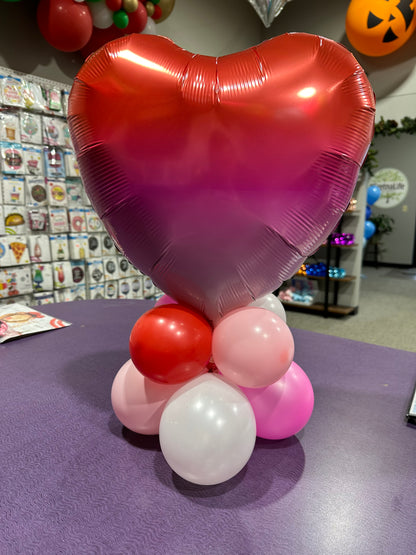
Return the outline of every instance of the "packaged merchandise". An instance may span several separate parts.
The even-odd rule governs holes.
[[[10,266],[12,265],[12,260],[10,254],[11,254],[9,248],[8,237],[0,237],[0,268]]]
[[[87,229],[88,232],[96,233],[99,232],[104,231],[103,225],[101,220],[99,218],[95,211],[91,208],[92,209],[85,209],[85,214]]]
[[[3,269],[0,269],[0,297],[4,298],[7,297],[13,297],[20,295],[30,294],[32,291],[32,279],[30,266],[24,266],[22,267],[11,267]]]
[[[66,180],[66,187],[68,203],[68,207],[83,207],[83,190],[82,183],[78,180],[74,181]]]
[[[102,248],[104,257],[105,256],[116,255],[116,249],[114,244],[110,236],[106,232],[103,236],[102,243]]]
[[[48,116],[42,116],[42,124],[43,140],[43,144],[53,146],[60,146],[65,144],[63,132],[64,121],[59,118],[52,117]]]
[[[73,145],[70,133],[68,124],[65,122],[64,121],[63,128],[63,132],[64,146],[68,148],[69,149],[73,150]]]
[[[26,185],[27,203],[36,206],[45,206],[48,202],[45,178],[40,176],[39,177],[31,176],[25,176]]]
[[[33,295],[34,301],[34,305],[37,306],[48,304],[53,304],[55,301],[53,291],[48,291],[50,292],[44,292],[34,293]]]
[[[96,233],[98,234],[88,234],[88,250],[87,257],[90,258],[102,257],[102,234]]]
[[[84,260],[77,261],[73,260],[70,261],[72,273],[72,282],[74,286],[85,284],[85,264]]]
[[[19,113],[16,111],[4,109],[0,109],[0,140],[7,142],[14,142],[21,143],[21,137],[20,122]]]
[[[69,248],[68,239],[67,235],[52,235],[49,237],[50,241],[51,257],[53,261],[58,261],[69,260]]]
[[[103,258],[104,272],[104,277],[105,281],[115,280],[119,279],[118,269],[117,256],[107,256]]]
[[[53,88],[47,89],[48,109],[58,114],[63,115],[63,108],[61,94],[61,90],[56,87],[51,87]]]
[[[104,287],[104,297],[107,299],[117,299],[118,297],[118,281],[116,280],[111,280],[113,281],[109,281],[105,282]]]
[[[5,237],[4,240],[6,243],[9,251],[10,263],[12,265],[21,265],[30,263],[30,258],[29,253],[27,236],[23,235],[17,235],[15,236]]]
[[[10,205],[25,205],[25,181],[23,177],[13,176],[3,176],[2,185],[2,189],[3,203]]]
[[[87,296],[86,291],[86,286],[84,285],[78,285],[73,287],[72,287],[70,291],[71,293],[71,300],[74,301],[86,300]]]
[[[26,207],[22,206],[4,205],[3,208],[4,223],[5,229],[6,234],[15,235],[20,235],[26,233],[27,225],[26,226],[27,218],[27,211]]]
[[[129,263],[126,258],[122,257],[123,256],[118,256],[117,259],[118,264],[119,276],[121,278],[129,277],[130,273]]]
[[[41,116],[37,114],[22,111],[20,114],[20,128],[21,142],[25,142],[38,145],[42,145],[42,137]]]
[[[48,231],[49,227],[48,208],[40,206],[38,207],[34,207],[29,207],[27,211],[28,217],[28,227],[30,231],[35,232],[39,232],[44,233]]]
[[[147,299],[152,298],[153,298],[156,292],[156,289],[150,277],[144,275],[143,280],[143,298]]]
[[[4,212],[3,207],[0,203],[0,236],[4,235],[6,234],[4,222]]]
[[[75,178],[80,176],[80,172],[77,160],[73,151],[68,149],[67,148],[64,152],[65,168],[66,176],[71,178]]]
[[[76,233],[85,232],[86,230],[85,209],[81,208],[68,208],[68,215],[69,221],[70,231]]]
[[[54,302],[58,303],[65,302],[70,302],[74,299],[72,299],[72,295],[71,288],[63,288],[54,291]]]
[[[62,208],[54,207],[49,207],[49,213],[50,229],[53,234],[60,234],[68,232],[69,230],[68,218],[67,209],[63,207]]]
[[[46,186],[48,201],[50,206],[66,206],[67,202],[66,185],[64,179],[46,179]]]
[[[7,174],[18,175],[24,175],[23,149],[21,143],[1,142],[0,145],[1,150],[2,168],[3,173]]]
[[[104,299],[105,297],[105,287],[104,283],[100,284],[89,285],[87,289],[87,294],[88,298],[93,300]]]
[[[100,259],[96,259],[92,260],[87,260],[86,263],[87,280],[89,284],[94,284],[104,282],[104,270],[103,261]]]
[[[57,289],[69,287],[73,285],[72,276],[72,269],[70,261],[63,261],[61,262],[54,262],[53,265],[54,285],[54,289]]]
[[[42,151],[40,146],[38,147],[31,145],[24,144],[23,147],[24,169],[24,174],[32,176],[43,176],[42,157]]]
[[[68,237],[70,257],[73,260],[78,260],[85,259],[88,248],[88,237],[86,233],[84,234],[69,234]]]
[[[22,83],[21,79],[16,77],[10,76],[0,76],[0,83],[2,95],[3,104],[8,106],[19,107],[23,108],[25,106],[24,101],[22,95]]]
[[[59,147],[44,147],[43,151],[44,163],[44,169],[46,177],[50,179],[64,179],[66,176],[63,150]]]
[[[42,87],[37,83],[32,82],[29,80],[23,79],[21,80],[22,86],[21,91],[24,107],[24,108],[36,111],[45,111],[45,106],[44,97],[42,91]]]
[[[33,291],[36,292],[50,291],[53,289],[54,281],[52,267],[52,263],[36,263],[31,265],[32,277],[32,281]]]
[[[29,235],[28,238],[29,247],[30,261],[38,263],[49,262],[51,261],[51,256],[49,236],[42,234],[37,234],[35,235]]]

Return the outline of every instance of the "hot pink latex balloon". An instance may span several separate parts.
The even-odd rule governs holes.
[[[122,424],[134,432],[149,435],[158,434],[160,421],[163,410],[168,400],[183,384],[171,385],[159,384],[147,378],[137,370],[130,359],[120,368],[112,384],[111,396],[111,400],[114,412]]]
[[[266,388],[256,389],[241,388],[251,404],[256,417],[257,436],[266,439],[278,440],[287,438],[299,432],[308,422],[312,414],[314,403],[314,394],[310,380],[300,366],[293,361],[290,368],[280,380]]]
[[[222,375],[237,385],[254,388],[263,387],[270,385],[283,376],[288,369],[293,360],[294,352],[294,340],[289,328],[285,322],[273,312],[258,307],[245,307],[247,308],[236,309],[222,318],[214,329],[212,341],[212,354],[214,362]]]
[[[331,40],[312,35],[294,33],[274,38],[246,51],[218,58],[191,54],[160,36],[134,34],[107,44],[88,59],[76,77],[69,102],[69,124],[83,181],[90,199],[109,233],[128,259],[168,295],[206,315],[211,321],[276,289],[284,279],[292,277],[307,256],[314,252],[335,226],[349,202],[373,133],[375,105],[373,91],[361,67],[349,51]]]

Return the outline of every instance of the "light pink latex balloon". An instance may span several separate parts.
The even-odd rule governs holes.
[[[254,388],[268,386],[281,378],[288,369],[293,359],[294,351],[294,340],[289,328],[283,320],[271,311],[255,307],[245,307],[231,312],[220,320],[214,330],[212,348],[213,359],[221,374],[233,382],[241,386]]]
[[[293,361],[289,369],[281,379],[268,387],[255,389],[241,388],[243,392],[247,397],[253,409],[256,418],[257,436],[266,439],[278,440],[287,438],[299,432],[308,422],[312,413],[314,404],[314,394],[310,380],[300,366]]]
[[[154,307],[161,306],[168,304],[177,304],[177,301],[176,301],[171,297],[167,295],[162,295],[156,302]]]
[[[161,415],[166,404],[169,399],[183,384],[167,385],[157,383],[147,378],[137,370],[130,359],[120,368],[113,382],[111,393],[111,400],[114,412],[121,423],[132,431],[147,435],[151,435],[158,434]]]

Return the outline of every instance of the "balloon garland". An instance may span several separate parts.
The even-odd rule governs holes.
[[[37,11],[37,20],[39,28],[43,36],[54,48],[66,52],[80,51],[84,58],[111,40],[133,33],[139,33],[156,34],[156,23],[161,22],[169,16],[173,9],[176,0],[40,0]]]

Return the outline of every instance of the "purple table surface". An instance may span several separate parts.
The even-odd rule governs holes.
[[[404,416],[416,378],[416,354],[293,329],[296,349],[295,360],[310,377],[315,393],[315,408],[309,424],[296,437],[276,442],[258,439],[253,455],[244,469],[234,479],[216,486],[204,487],[188,483],[173,473],[163,458],[156,436],[141,436],[124,429],[113,414],[110,399],[111,383],[120,366],[129,358],[128,338],[135,319],[154,305],[150,301],[85,301],[44,306],[43,312],[72,322],[71,327],[19,339],[0,346],[0,401],[1,443],[0,554],[24,553],[49,554],[65,553],[142,554],[389,554],[406,555],[416,552],[416,429],[406,424]]]

